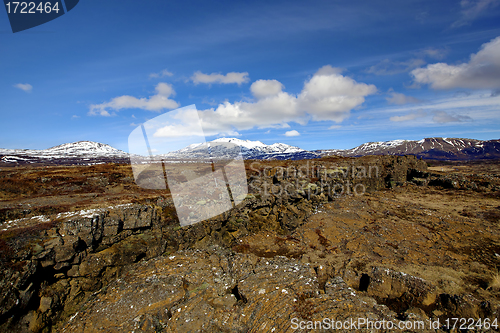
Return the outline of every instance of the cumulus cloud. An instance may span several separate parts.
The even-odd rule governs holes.
[[[357,82],[351,78],[340,74],[341,70],[326,66],[319,70],[309,79],[305,81],[302,91],[297,96],[283,91],[283,85],[277,80],[258,80],[251,85],[250,90],[254,97],[252,101],[245,100],[233,102],[226,101],[216,107],[198,112],[203,129],[205,135],[239,135],[237,131],[246,130],[253,128],[289,128],[289,122],[294,122],[304,125],[310,120],[326,120],[340,122],[348,117],[351,110],[365,102],[365,97],[377,91],[376,86]],[[165,130],[157,131],[157,136],[164,136],[181,135],[183,131],[190,131],[189,125],[193,120],[186,115],[186,119],[179,119],[181,125],[177,124],[173,127],[165,127]],[[294,131],[288,131],[293,135]]]
[[[443,123],[460,122],[470,121],[473,119],[468,116],[462,115],[455,115],[448,113],[444,111],[434,111],[432,120],[435,122],[439,123]]]
[[[297,99],[299,109],[306,112],[312,116],[313,120],[331,120],[337,122],[341,122],[349,116],[349,111],[365,102],[365,96],[375,93],[377,90],[375,86],[357,82],[351,78],[341,75],[338,69],[327,66],[323,66],[311,79],[305,83],[304,87]]]
[[[488,10],[498,5],[500,2],[499,0],[463,0],[460,2],[461,8],[462,6],[461,18],[456,21],[452,24],[452,28],[455,28],[470,24],[471,22],[479,17]]]
[[[288,122],[294,122],[305,125],[309,119],[318,120],[326,120],[341,122],[349,116],[351,110],[365,102],[365,97],[377,91],[376,86],[357,82],[351,78],[340,74],[340,70],[329,66],[324,66],[305,82],[302,91],[297,95],[290,94],[282,90],[283,85],[275,80],[260,80],[253,83],[250,89],[255,98],[252,102],[242,101],[231,103],[227,101],[213,109],[205,110],[200,112],[203,127],[207,135],[226,133],[234,129],[245,130],[255,127],[263,128],[276,127],[288,127]]]
[[[427,116],[427,114],[425,111],[421,110],[416,110],[418,111],[411,112],[405,115],[400,116],[396,116],[390,117],[390,121],[397,122],[401,122],[414,120],[420,118]]]
[[[279,81],[275,80],[257,80],[251,85],[250,90],[254,96],[258,99],[264,98],[266,97],[275,96],[282,92],[282,90],[284,87]]]
[[[33,85],[28,84],[24,84],[18,83],[20,84],[15,84],[14,87],[15,87],[29,93],[31,92],[33,87],[31,86]]]
[[[470,56],[469,62],[456,65],[449,65],[445,63],[438,63],[429,65],[423,68],[414,69],[411,73],[416,83],[429,84],[432,88],[437,89],[470,88],[468,89],[496,89],[500,88],[500,36],[483,45],[479,52]]]
[[[240,85],[249,81],[248,72],[230,72],[225,75],[219,73],[205,74],[199,71],[196,71],[191,78],[191,79],[195,85],[200,83],[209,84],[215,83],[226,84],[236,84]]]
[[[284,135],[288,137],[291,137],[300,136],[300,133],[299,132],[295,130],[291,130],[291,131],[284,132],[286,133]]]
[[[111,116],[112,115],[108,110],[118,111],[122,109],[129,109],[134,108],[159,112],[166,109],[173,109],[179,107],[179,104],[175,101],[169,98],[170,96],[175,95],[175,92],[170,84],[164,83],[158,83],[155,89],[156,90],[156,94],[147,98],[137,98],[132,96],[126,95],[113,98],[111,101],[105,103],[92,105],[90,107],[89,115]]]
[[[163,70],[157,73],[152,73],[148,76],[151,78],[162,78],[168,76],[168,77],[173,76],[173,73],[172,73],[166,69]]]
[[[305,114],[298,112],[296,97],[283,92],[277,95],[251,102],[239,102],[231,103],[226,101],[215,109],[200,111],[200,113],[203,129],[207,135],[216,135],[220,133],[229,133],[235,128],[239,130],[246,130],[255,127],[265,128],[270,127],[274,127],[292,121],[298,121],[304,124],[308,121],[299,118]]]
[[[421,101],[420,100],[411,96],[407,96],[401,93],[398,93],[391,90],[392,91],[389,91],[390,96],[385,98],[389,104],[395,104],[399,105],[411,103],[418,103]]]

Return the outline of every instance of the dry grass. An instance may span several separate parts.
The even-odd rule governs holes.
[[[436,166],[434,167],[430,167],[427,169],[431,171],[446,172],[452,172],[456,171],[456,168],[444,166]]]
[[[491,274],[490,281],[488,287],[488,289],[497,290],[497,291],[500,290],[500,272],[498,271],[496,272]]]

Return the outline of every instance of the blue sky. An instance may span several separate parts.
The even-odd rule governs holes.
[[[200,112],[208,140],[224,136],[236,136],[241,139],[258,140],[268,144],[282,142],[306,149],[351,148],[365,142],[399,139],[419,139],[432,136],[495,139],[500,138],[500,0],[424,1],[253,1],[106,1],[82,0],[71,12],[43,25],[13,34],[5,10],[0,14],[0,147],[42,149],[63,143],[84,140],[99,141],[127,151],[127,137],[137,125],[175,108],[195,104]]]

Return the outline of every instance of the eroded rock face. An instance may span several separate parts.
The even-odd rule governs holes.
[[[5,258],[0,263],[3,274],[0,281],[0,330],[46,332],[61,330],[89,332],[98,331],[237,331],[290,331],[292,318],[367,318],[393,320],[404,318],[425,319],[432,316],[459,314],[483,317],[499,314],[498,303],[483,304],[491,295],[467,296],[463,289],[445,288],[438,281],[420,278],[413,267],[410,274],[401,272],[402,263],[446,267],[446,255],[462,265],[470,260],[459,251],[446,251],[451,245],[441,230],[445,227],[459,235],[465,235],[467,231],[457,223],[450,223],[445,215],[437,216],[413,203],[400,207],[396,201],[383,196],[372,197],[381,189],[403,186],[417,191],[459,180],[450,190],[472,190],[471,184],[480,184],[474,191],[485,189],[493,192],[499,183],[484,184],[463,176],[450,176],[427,173],[425,162],[411,157],[367,157],[357,160],[333,160],[318,167],[294,168],[302,173],[285,173],[274,167],[258,171],[258,177],[249,172],[250,194],[236,209],[201,223],[182,228],[175,222],[172,201],[162,196],[145,204],[137,203],[55,215],[40,223],[35,220],[3,233],[0,242]],[[464,208],[461,214],[479,219],[481,228],[491,234],[497,214],[493,206],[484,212],[477,212]],[[330,191],[337,184],[348,185],[352,188],[358,183],[367,190],[364,196]],[[421,249],[432,245],[438,259],[423,254]],[[476,270],[483,270],[495,264],[494,260],[481,262]],[[494,243],[488,243],[492,251],[497,251]],[[319,214],[326,206],[329,214]],[[414,213],[418,218],[408,218]]]
[[[260,258],[250,254],[235,254],[216,247],[206,251],[181,251],[168,257],[160,257],[131,266],[129,272],[102,289],[58,330],[65,332],[122,332],[127,331],[156,332],[160,331],[171,332],[294,332],[292,319],[300,321],[322,320],[326,318],[333,320],[344,320],[348,318],[366,318],[398,322],[393,312],[368,297],[357,297],[355,291],[338,278],[327,283],[326,293],[320,290],[317,277],[313,268],[296,260],[278,256],[271,259]]]
[[[46,297],[42,295],[46,292],[52,293],[51,288],[59,289],[58,280],[64,277],[88,277],[93,278],[101,276],[104,270],[110,267],[118,267],[132,263],[146,256],[156,256],[164,250],[159,243],[155,245],[153,233],[136,234],[140,231],[151,229],[160,222],[156,207],[141,205],[124,205],[112,208],[82,211],[78,213],[54,216],[54,220],[41,228],[37,225],[11,231],[12,237],[6,246],[9,250],[5,259],[1,263],[4,273],[0,285],[0,315],[3,320],[15,321],[17,315],[34,307],[40,302],[40,310],[29,316],[30,327],[44,327],[68,299],[67,293]],[[88,292],[103,285],[101,280],[88,281]]]

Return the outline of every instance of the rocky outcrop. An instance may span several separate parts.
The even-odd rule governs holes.
[[[49,332],[68,320],[67,331],[96,331],[107,325],[107,329],[118,331],[140,329],[148,331],[163,327],[166,321],[186,321],[183,315],[187,309],[191,315],[189,321],[176,327],[177,331],[196,331],[202,328],[208,330],[233,327],[235,331],[262,331],[268,319],[289,321],[293,313],[305,319],[323,316],[342,318],[342,309],[353,306],[360,314],[369,313],[374,318],[394,318],[389,309],[377,304],[375,300],[397,299],[404,288],[388,280],[380,270],[370,273],[371,282],[366,289],[369,299],[355,298],[348,274],[340,275],[344,280],[331,280],[330,274],[318,283],[318,273],[297,261],[302,253],[291,245],[284,253],[281,246],[273,253],[272,245],[258,253],[234,254],[227,250],[232,248],[245,253],[239,239],[267,230],[281,236],[284,243],[294,243],[288,236],[306,221],[318,206],[342,196],[359,196],[389,187],[395,187],[417,178],[430,179],[425,162],[412,157],[369,157],[357,159],[340,159],[332,158],[311,162],[293,162],[286,166],[255,165],[249,169],[249,196],[235,209],[201,223],[181,228],[176,221],[174,208],[169,198],[159,197],[154,201],[122,205],[49,216],[46,222],[22,225],[1,234],[0,244],[4,257],[0,264],[4,274],[0,282],[0,314],[1,328],[16,331]],[[421,305],[435,296],[430,286],[391,275],[394,281],[404,281],[405,288],[415,288],[422,296]],[[277,309],[269,309],[269,304],[287,304]],[[278,282],[290,286],[277,291]],[[271,262],[258,257],[276,257]],[[285,254],[289,259],[277,257]]]
[[[102,275],[107,268],[127,265],[147,256],[152,257],[162,253],[161,242],[155,243],[155,238],[152,232],[159,224],[160,218],[155,207],[143,205],[123,205],[106,209],[86,210],[75,213],[70,217],[53,216],[52,222],[12,230],[3,234],[4,259],[1,263],[4,273],[1,283],[0,315],[3,320],[14,321],[19,313],[40,304],[40,310],[29,322],[43,320],[52,317],[67,299],[61,296],[42,296],[44,292],[53,293],[53,283],[62,278],[76,278],[81,277],[94,278]],[[87,286],[89,291],[101,286],[104,281],[88,279]]]
[[[234,254],[216,246],[204,251],[185,250],[168,257],[160,257],[133,265],[129,272],[95,294],[94,299],[69,319],[67,323],[58,328],[61,332],[96,332],[104,330],[108,332],[156,332],[160,331],[177,332],[306,332],[307,323],[325,318],[332,321],[346,321],[346,312],[375,320],[397,321],[392,311],[368,297],[357,297],[355,290],[347,286],[343,280],[338,278],[327,283],[326,291],[319,292],[317,276],[313,268],[296,260],[278,256],[271,259],[260,258],[254,255]]]

